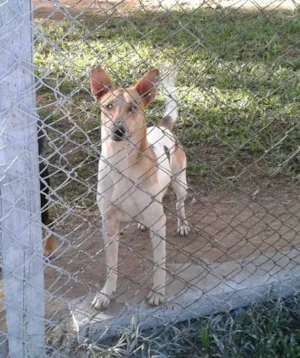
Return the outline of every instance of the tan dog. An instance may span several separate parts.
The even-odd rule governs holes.
[[[159,77],[159,70],[154,70],[146,73],[134,87],[126,89],[114,87],[108,76],[101,68],[97,67],[92,71],[90,81],[92,94],[96,96],[101,110],[101,125],[102,147],[98,173],[97,203],[101,212],[103,223],[103,233],[106,252],[107,280],[101,292],[96,295],[92,303],[96,309],[107,306],[112,295],[116,290],[120,223],[132,220],[139,222],[139,229],[149,228],[153,248],[154,262],[154,271],[153,288],[147,299],[150,305],[159,305],[165,301],[166,259],[166,219],[162,203],[163,197],[170,183],[177,194],[178,233],[184,237],[189,233],[189,227],[186,219],[184,202],[187,194],[186,170],[186,157],[171,131],[174,123],[177,118],[176,103],[171,97],[167,95],[166,115],[161,122],[159,127],[146,128],[144,116],[144,109],[155,99]]]

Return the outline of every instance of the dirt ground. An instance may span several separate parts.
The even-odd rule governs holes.
[[[255,2],[248,0],[191,0],[115,0],[111,1],[83,0],[59,0],[59,7],[47,0],[33,0],[33,5],[34,13],[36,18],[49,18],[59,20],[64,18],[67,13],[75,16],[79,14],[92,13],[95,15],[103,15],[108,11],[113,12],[117,15],[120,13],[142,10],[158,11],[174,10],[189,10],[198,8],[215,9],[221,10],[228,8],[233,8],[241,10],[251,11],[255,10],[262,11],[264,10],[269,11],[273,10],[292,11],[296,9],[296,4],[291,0],[262,0]]]
[[[171,191],[165,202],[167,217],[167,264],[181,263],[205,265],[214,262],[220,263],[245,258],[250,259],[265,253],[274,253],[300,247],[300,209],[299,192],[296,188],[284,191],[273,188],[269,190],[250,190],[246,193],[240,190],[212,194],[202,195],[199,188],[191,186],[194,195],[187,202],[187,214],[192,230],[188,237],[180,237],[176,232],[177,221],[174,212],[174,195]],[[49,314],[53,317],[66,303],[75,298],[83,296],[100,289],[105,280],[105,258],[101,236],[101,231],[99,215],[97,210],[85,212],[81,209],[75,209],[66,217],[62,218],[61,224],[56,225],[58,247],[53,259],[46,269],[46,279],[47,291],[52,294],[48,309]],[[136,225],[132,223],[125,228],[121,238],[119,257],[119,271],[118,290],[116,298],[131,286],[136,286],[135,295],[142,286],[143,278],[151,272],[152,256],[152,250],[148,232],[141,232],[137,230]]]

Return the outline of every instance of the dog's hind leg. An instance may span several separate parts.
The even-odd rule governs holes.
[[[177,218],[178,222],[177,231],[179,235],[183,236],[187,236],[190,230],[188,223],[186,219],[185,205],[185,201],[187,194],[187,187],[186,172],[184,169],[183,171],[176,175],[174,177],[171,185],[175,192],[177,197],[176,208]]]

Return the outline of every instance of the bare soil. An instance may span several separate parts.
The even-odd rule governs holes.
[[[167,265],[173,264],[192,263],[203,265],[214,262],[222,263],[243,258],[251,259],[261,254],[280,251],[284,251],[300,247],[300,213],[299,190],[295,189],[284,190],[277,188],[253,190],[248,187],[247,192],[240,190],[204,195],[200,195],[201,187],[192,185],[193,195],[187,202],[187,214],[192,230],[188,237],[181,237],[176,233],[177,221],[174,213],[175,203],[175,198],[172,191],[165,201],[165,211],[167,215]],[[48,308],[51,316],[58,312],[66,303],[75,298],[87,295],[101,288],[104,282],[106,273],[100,218],[97,210],[87,211],[80,209],[74,209],[68,216],[61,217],[61,223],[56,225],[57,240],[58,246],[54,256],[46,270],[46,285],[51,303]],[[137,292],[142,286],[143,277],[151,272],[152,262],[152,250],[148,232],[141,232],[137,229],[136,224],[132,223],[124,228],[121,238],[119,257],[119,276],[117,297],[130,286],[135,285]],[[57,305],[61,302],[62,306]]]
[[[291,0],[260,0],[259,2],[236,0],[163,0],[145,0],[141,1],[137,0],[116,0],[112,1],[78,0],[59,0],[59,6],[47,0],[33,0],[33,4],[34,14],[36,18],[50,18],[54,20],[61,20],[68,14],[73,16],[82,15],[89,13],[96,15],[102,15],[107,13],[108,11],[116,15],[123,13],[141,10],[144,11],[157,11],[178,10],[183,11],[192,10],[197,8],[217,10],[232,8],[247,11],[291,11],[296,10],[296,4]]]

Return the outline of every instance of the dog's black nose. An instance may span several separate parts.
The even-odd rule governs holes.
[[[125,133],[126,131],[124,127],[122,126],[114,126],[111,131],[112,131],[112,139],[115,141],[120,141],[124,139]]]

